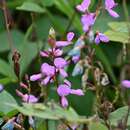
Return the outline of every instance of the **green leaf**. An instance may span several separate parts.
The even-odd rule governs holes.
[[[21,44],[22,39],[23,41],[24,34],[17,30],[12,30],[10,31],[12,38],[14,48],[15,47],[19,47]],[[7,37],[7,33],[8,32],[4,31],[0,33],[0,52],[2,52],[10,50],[9,45],[9,41]]]
[[[59,120],[63,119],[68,121],[71,122],[84,123],[88,123],[92,120],[88,119],[87,119],[84,117],[79,116],[72,108],[66,109],[64,109],[57,105],[53,103],[49,103],[48,106],[46,106],[43,104],[38,103],[36,104],[25,104],[24,102],[23,107],[21,107],[17,105],[10,104],[9,106],[11,106],[16,109],[20,112],[24,114],[29,116],[33,116],[44,119],[55,120]]]
[[[52,6],[53,5],[55,0],[41,0],[41,3],[45,6]]]
[[[22,10],[32,12],[40,13],[44,13],[45,11],[42,7],[37,4],[33,2],[25,1],[27,2],[25,2],[20,6],[15,9]]]
[[[124,22],[111,22],[109,23],[108,24],[108,25],[112,30],[120,32],[129,33],[129,31],[130,23]]]
[[[9,79],[7,80],[16,81],[16,77],[13,71],[13,68],[11,68],[10,64],[1,59],[0,60],[0,74],[4,75],[5,76],[9,77]]]
[[[7,107],[6,103],[11,104],[17,104],[16,100],[11,96],[13,95],[11,95],[6,91],[4,91],[0,93],[0,101],[1,99],[0,104],[0,115],[4,115],[8,116],[8,113],[10,115],[14,115],[14,113],[15,109],[11,107]]]
[[[98,122],[94,122],[90,123],[88,127],[89,129],[90,130],[108,130],[106,126]]]
[[[117,126],[118,122],[125,119],[125,117],[128,111],[128,107],[126,106],[119,108],[110,114],[109,119],[111,123],[111,125],[116,126]],[[130,127],[130,113],[129,115],[127,125],[129,125]]]
[[[106,32],[105,31],[105,35],[107,35],[111,41],[123,43],[129,43],[128,40],[129,42],[129,37],[128,33],[115,31],[109,30]]]
[[[109,37],[109,39],[112,41],[124,43],[129,43],[129,37],[130,39],[129,32],[130,24],[126,22],[111,22],[108,24],[110,28],[111,29],[104,33]]]

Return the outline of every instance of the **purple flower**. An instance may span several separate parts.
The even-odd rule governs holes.
[[[105,0],[105,8],[111,16],[116,18],[120,16],[114,11],[113,12],[113,8],[117,6],[117,3],[114,2],[114,0]]]
[[[130,80],[123,80],[121,83],[122,86],[126,88],[130,88]]]
[[[46,57],[53,56],[57,57],[62,55],[63,53],[64,52],[60,49],[52,48],[54,49],[50,49],[47,51],[41,51],[40,54],[42,57]]]
[[[98,44],[101,42],[105,42],[105,43],[109,42],[109,38],[105,35],[101,33],[97,33],[95,40],[95,43]]]
[[[88,8],[91,2],[91,0],[83,0],[83,1],[79,6],[78,4],[76,8],[78,8],[76,9],[82,12],[86,12],[84,11],[88,10]]]
[[[43,63],[41,66],[41,73],[32,75],[30,78],[31,81],[35,81],[40,80],[42,85],[47,85],[49,81],[52,81],[54,76],[55,76],[55,67],[50,65],[46,63]]]
[[[64,78],[68,76],[69,75],[65,72],[64,67],[68,66],[67,65],[67,61],[65,59],[58,57],[60,58],[55,58],[54,63],[54,64],[56,68]]]
[[[38,97],[37,99],[34,95],[28,94],[24,94],[18,90],[16,90],[17,95],[21,97],[23,102],[31,103],[35,103],[38,102]]]
[[[4,88],[2,84],[0,84],[0,92],[2,92]]]
[[[67,96],[70,94],[74,94],[80,96],[84,95],[83,91],[80,89],[76,89],[78,90],[71,89],[71,86],[68,86],[65,82],[65,84],[62,84],[58,86],[57,91],[58,94],[61,98],[61,104],[64,108],[68,106],[68,101],[66,97]],[[70,83],[68,84],[70,85]],[[67,80],[67,82],[68,82],[68,81]]]
[[[91,26],[95,23],[96,15],[95,13],[87,13],[83,15],[82,14],[81,20],[83,27],[84,32],[87,32]]]
[[[54,77],[55,73],[55,67],[50,65],[46,63],[43,63],[41,67],[41,72],[44,77],[45,77],[41,82],[41,84],[45,85]]]
[[[73,40],[74,36],[74,33],[73,32],[69,32],[67,35],[67,41],[56,41],[56,47],[64,47],[70,45],[72,40]]]

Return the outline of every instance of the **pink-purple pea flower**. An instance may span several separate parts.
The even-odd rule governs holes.
[[[68,76],[68,75],[64,69],[67,65],[68,64],[66,60],[60,57],[59,58],[55,58],[54,60],[54,64],[56,68],[57,72],[58,70],[59,72],[64,78]]]
[[[105,0],[105,8],[112,17],[118,18],[120,16],[112,9],[117,6],[117,3],[114,2],[114,0]]]
[[[73,40],[75,34],[73,32],[69,32],[67,35],[67,40],[65,41],[56,41],[56,47],[64,47],[70,45],[72,40]]]
[[[18,90],[16,90],[17,95],[21,97],[23,102],[31,103],[35,103],[38,102],[38,97],[37,99],[34,95],[28,94],[24,94]]]
[[[87,11],[91,2],[91,0],[83,0],[83,1],[80,5],[76,5],[78,6],[76,7],[78,11],[84,12]]]
[[[81,21],[81,22],[83,26],[83,31],[86,32],[87,32],[92,25],[94,25],[96,18],[96,14],[94,13],[87,13],[83,15],[82,14]]]
[[[105,42],[105,43],[109,42],[109,38],[105,35],[101,33],[97,32],[99,33],[96,34],[95,43],[98,44],[101,42]]]
[[[130,80],[123,80],[121,83],[122,86],[126,88],[130,88]]]
[[[41,84],[46,85],[47,85],[49,81],[53,80],[53,78],[55,74],[55,67],[50,65],[46,63],[43,63],[41,66],[41,73],[32,75],[30,78],[31,81],[35,81],[40,80],[41,82]]]
[[[65,109],[68,105],[68,101],[66,97],[67,96],[71,94],[74,94],[80,96],[84,95],[83,91],[80,89],[76,89],[78,90],[71,89],[71,83],[69,81],[65,80],[64,84],[60,84],[57,89],[57,92],[58,94],[61,98],[61,104]]]

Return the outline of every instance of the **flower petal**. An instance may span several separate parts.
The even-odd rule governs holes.
[[[74,94],[79,96],[83,96],[84,94],[82,90],[80,89],[76,89],[78,90],[71,89],[71,94]]]
[[[73,39],[75,34],[73,32],[69,32],[67,35],[67,41],[69,41],[69,42],[73,40],[71,39]]]
[[[83,1],[79,6],[78,4],[76,8],[78,8],[76,9],[82,12],[86,12],[84,11],[88,10],[88,8],[91,2],[91,0],[83,0]]]
[[[115,11],[111,9],[107,9],[107,10],[112,17],[117,18],[119,17],[119,14],[115,12]]]
[[[121,83],[123,87],[128,88],[130,88],[130,80],[123,80]]]
[[[63,58],[59,57],[60,58],[55,58],[54,60],[54,64],[58,69],[63,68],[67,65],[67,61]]]
[[[63,69],[59,69],[60,74],[65,78],[65,77],[69,77],[68,76],[67,72]]]
[[[64,108],[66,108],[68,105],[68,101],[66,97],[62,96],[61,99],[61,103]]]
[[[67,41],[56,41],[56,46],[59,47],[63,47],[67,46],[71,44],[71,42]]]
[[[36,81],[42,78],[42,74],[40,72],[39,74],[35,74],[31,76],[30,77],[31,82],[32,81]]]

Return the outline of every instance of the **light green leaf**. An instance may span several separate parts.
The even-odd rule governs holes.
[[[15,110],[16,113],[15,109],[9,106],[7,107],[6,103],[11,104],[17,104],[16,100],[6,91],[4,91],[0,93],[0,101],[1,99],[0,104],[0,115],[4,115],[8,116],[8,114],[11,115],[13,115]]]
[[[108,130],[106,126],[98,122],[94,122],[96,123],[93,122],[91,123],[90,123],[88,127],[89,129],[90,130]]]
[[[110,27],[110,30],[106,31],[105,33],[109,38],[111,41],[119,42],[124,43],[129,43],[130,38],[129,33],[130,24],[126,22],[111,22],[107,25]]]
[[[43,8],[36,3],[33,2],[25,1],[22,5],[16,8],[16,9],[21,10],[32,12],[40,13],[44,13],[45,11]]]
[[[128,107],[126,106],[124,107],[119,108],[110,114],[109,119],[111,123],[111,125],[116,126],[117,126],[118,122],[125,119],[125,117],[128,111]],[[129,125],[130,127],[130,113],[129,115],[127,125]]]
[[[9,106],[11,106],[16,109],[20,112],[24,114],[29,116],[33,116],[44,119],[55,120],[59,120],[63,119],[68,121],[71,122],[84,123],[88,123],[92,120],[90,119],[88,119],[84,117],[79,116],[72,108],[67,109],[67,110],[62,108],[59,106],[53,103],[49,103],[49,104],[50,105],[46,106],[43,104],[25,104],[24,102],[23,107],[17,106],[19,105],[14,105],[10,104]]]
[[[129,31],[130,23],[124,22],[111,22],[109,23],[108,24],[108,25],[112,30],[120,32],[129,33]]]
[[[109,30],[106,32],[105,31],[105,35],[107,35],[111,41],[123,43],[128,43],[129,39],[129,37],[128,33],[115,31]]]

